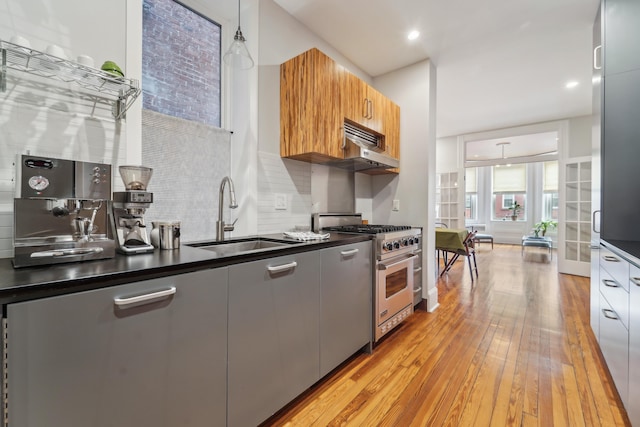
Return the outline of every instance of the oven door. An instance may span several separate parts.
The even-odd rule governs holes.
[[[383,323],[388,321],[408,307],[412,310],[413,304],[414,261],[418,256],[411,254],[406,254],[401,256],[377,262],[376,299],[376,318],[378,330]],[[404,315],[388,327],[384,328],[383,334],[402,320],[405,316]],[[381,331],[375,331],[377,335]]]

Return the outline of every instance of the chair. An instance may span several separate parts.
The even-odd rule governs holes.
[[[468,261],[472,284],[474,281],[473,272],[475,269],[476,277],[478,277],[478,272],[476,259],[475,252],[475,239],[478,231],[471,231],[465,238],[463,242],[464,249],[459,249],[455,252],[453,252],[453,256],[450,261],[446,263],[446,267],[445,268],[440,275],[441,276],[450,270],[455,261],[461,256],[467,257]],[[473,267],[472,264],[472,259],[473,261]]]
[[[476,234],[476,236],[474,240],[477,243],[484,242],[490,242],[491,244],[492,250],[493,248],[493,244],[494,244],[493,240],[493,236],[489,234]]]

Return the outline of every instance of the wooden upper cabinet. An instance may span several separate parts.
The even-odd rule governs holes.
[[[317,49],[314,48],[289,60],[281,65],[280,100],[281,157],[317,163],[324,163],[344,158],[343,145],[343,126],[345,119],[382,136],[383,148],[387,154],[399,159],[399,107],[379,92],[341,66]]]
[[[384,128],[384,124],[385,106],[388,100],[379,92],[353,74],[345,70],[343,74],[343,103],[344,117],[377,133],[383,134]]]
[[[342,93],[340,89],[342,68],[326,55],[314,48],[286,62],[281,65],[280,109],[281,143],[281,156],[306,161],[321,163],[343,157],[342,147],[342,129],[344,118],[341,110],[342,100]]]

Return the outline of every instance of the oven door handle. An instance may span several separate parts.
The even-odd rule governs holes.
[[[418,257],[415,255],[411,255],[399,261],[391,263],[392,264],[386,264],[381,262],[379,265],[379,269],[381,270],[385,270],[392,267],[405,263],[410,260],[415,259]]]

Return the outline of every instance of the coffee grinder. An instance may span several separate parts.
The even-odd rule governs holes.
[[[132,255],[153,252],[154,248],[151,244],[149,232],[145,223],[144,214],[153,201],[153,194],[147,191],[147,186],[152,174],[152,169],[144,166],[119,166],[119,172],[125,186],[126,191],[113,193],[112,205],[114,234],[116,238],[118,252],[127,255]]]

